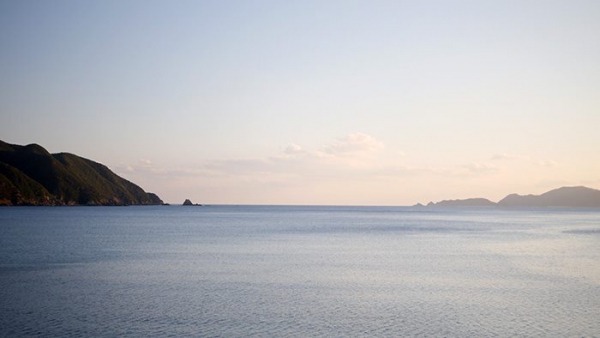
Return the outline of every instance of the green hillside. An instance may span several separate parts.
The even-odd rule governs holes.
[[[51,154],[42,147],[35,144],[24,146],[10,144],[0,141],[0,205],[141,205],[162,204],[161,200],[154,194],[145,192],[142,188],[118,176],[105,166],[99,163],[68,153]]]

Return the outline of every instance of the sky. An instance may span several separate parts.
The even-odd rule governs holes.
[[[174,204],[188,198],[198,204],[402,205],[481,196],[496,201],[511,193],[538,194],[562,186],[600,186],[600,1],[510,1],[349,1],[215,1],[82,1],[0,0],[0,140],[15,144],[38,143],[53,153],[68,152],[105,164],[116,173]]]

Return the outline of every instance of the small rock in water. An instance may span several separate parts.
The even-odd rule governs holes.
[[[190,201],[192,200],[186,199],[183,204],[183,206],[202,206],[202,204],[198,204],[198,203],[195,204]]]

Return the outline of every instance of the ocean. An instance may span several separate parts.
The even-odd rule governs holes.
[[[141,206],[129,207],[0,207],[0,337],[109,337],[188,336],[201,337],[371,337],[444,336],[449,337],[530,336],[600,336],[600,210],[581,209],[420,208],[398,207],[226,206],[183,207],[179,206]]]

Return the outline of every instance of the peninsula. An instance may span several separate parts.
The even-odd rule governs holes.
[[[10,206],[15,205],[49,206],[70,205],[162,205],[163,201],[155,194],[146,192],[135,184],[117,175],[104,165],[76,155],[68,153],[51,154],[40,145],[32,144],[25,146],[10,144],[0,140],[0,205]]]

